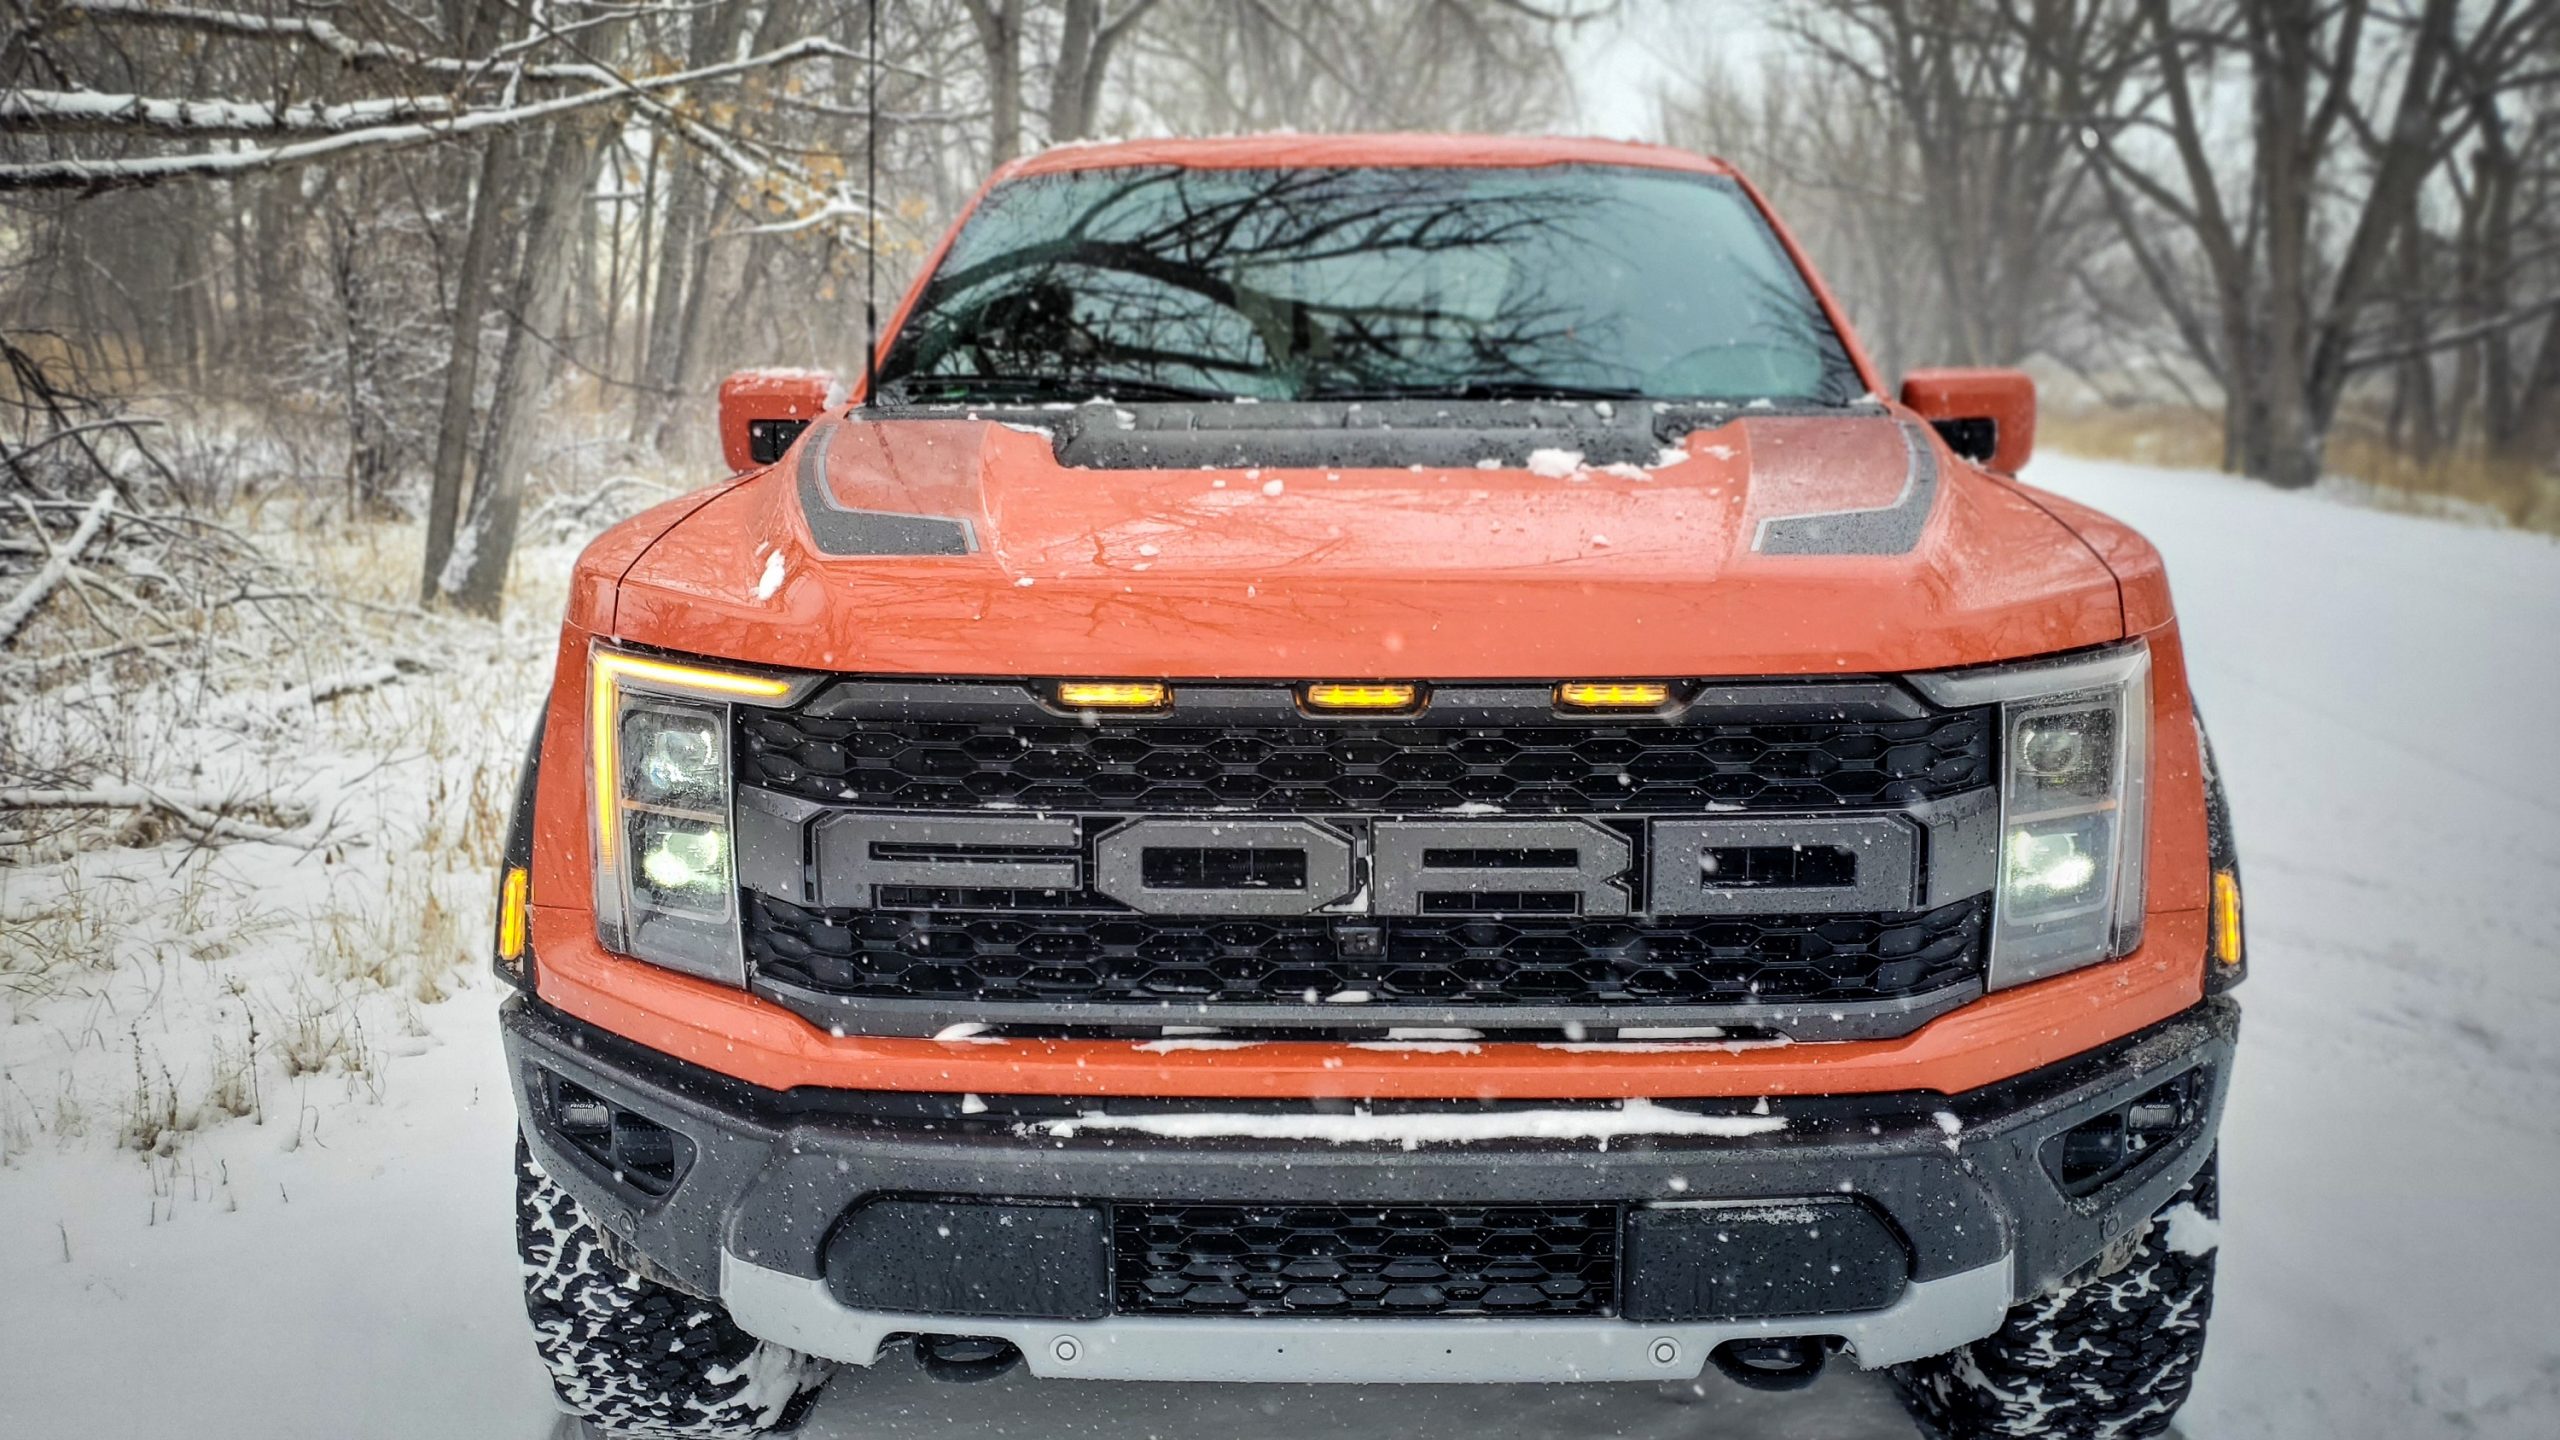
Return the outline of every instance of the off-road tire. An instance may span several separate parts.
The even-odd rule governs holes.
[[[2164,1433],[2188,1395],[2203,1352],[2215,1276],[2214,1222],[2218,1214],[2215,1163],[2211,1161],[2156,1215],[2124,1268],[2019,1305],[1996,1334],[1946,1354],[1893,1368],[1897,1390],[1924,1432],[1938,1440],[2139,1440]]]
[[[535,1343],[563,1407],[615,1435],[638,1437],[750,1437],[794,1428],[826,1376],[825,1365],[741,1331],[718,1305],[639,1276],[613,1258],[600,1231],[575,1200],[540,1168],[520,1135],[516,1149],[518,1243]]]

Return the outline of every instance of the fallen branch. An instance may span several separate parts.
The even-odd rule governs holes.
[[[103,486],[85,510],[68,541],[53,553],[33,577],[0,610],[0,645],[6,645],[47,596],[69,574],[79,553],[86,547],[103,526],[117,498],[114,488]]]
[[[123,655],[171,645],[188,643],[199,637],[183,634],[168,633],[120,641],[89,648],[35,656],[12,662],[6,668],[6,673],[23,674],[70,666],[85,666]]]
[[[157,419],[142,417],[125,418],[119,417],[86,422],[57,429],[38,440],[10,453],[0,461],[13,469],[22,461],[55,443],[86,432],[105,429],[128,429],[164,426],[165,422]]]
[[[256,807],[269,814],[298,817],[290,829],[237,820],[221,811],[240,806],[238,797],[212,795],[204,792],[163,790],[138,784],[67,789],[0,789],[0,810],[43,810],[50,809],[151,811],[170,815],[209,837],[224,837],[314,849],[328,843],[326,835],[311,833],[308,811],[265,799]]]
[[[393,684],[407,674],[423,673],[429,668],[423,661],[404,658],[291,687],[273,696],[268,707],[280,713],[317,706],[331,700]]]

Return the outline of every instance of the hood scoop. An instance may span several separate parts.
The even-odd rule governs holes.
[[[802,514],[816,549],[830,556],[957,556],[977,552],[976,498],[941,473],[912,473],[876,426],[853,427],[831,418],[813,426],[798,448],[794,479]],[[839,461],[861,468],[880,504],[851,505],[839,496],[829,465]],[[971,437],[962,433],[948,438],[955,444],[967,445]],[[974,470],[974,446],[963,462]],[[947,506],[951,513],[924,513]]]

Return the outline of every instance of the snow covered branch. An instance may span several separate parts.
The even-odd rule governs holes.
[[[444,96],[389,97],[334,105],[171,99],[86,91],[23,90],[0,95],[0,133],[116,133],[197,138],[226,138],[305,134],[342,134],[384,124],[451,117],[456,107]]]
[[[0,608],[0,644],[6,644],[53,589],[70,573],[80,552],[92,541],[104,524],[118,497],[113,485],[103,486],[83,512],[69,539],[54,551],[28,582]]]
[[[305,43],[351,69],[397,69],[476,80],[500,68],[495,62],[436,55],[404,46],[354,37],[327,19],[159,4],[146,0],[57,0],[57,10],[97,21],[147,25],[231,38],[288,40]],[[555,81],[594,81],[601,66],[572,62],[502,67],[527,79]]]
[[[82,810],[128,810],[168,814],[207,838],[229,838],[316,848],[329,842],[327,835],[311,830],[308,810],[263,798],[245,803],[241,797],[139,785],[108,785],[61,789],[0,788],[0,811],[59,809]],[[291,822],[282,826],[261,824],[236,818],[232,812],[252,809]]]
[[[173,179],[213,179],[425,145],[474,134],[507,130],[626,99],[642,98],[704,82],[823,57],[858,59],[857,53],[825,38],[809,37],[761,54],[677,72],[635,79],[603,67],[581,67],[598,85],[572,94],[516,105],[464,110],[439,119],[367,125],[318,138],[276,145],[153,156],[96,159],[70,158],[0,164],[0,190],[75,189],[92,192],[149,185]],[[731,153],[723,158],[759,171],[766,169]],[[688,121],[688,133],[708,131]]]

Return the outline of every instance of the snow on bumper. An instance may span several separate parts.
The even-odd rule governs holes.
[[[1836,1336],[1870,1367],[1939,1351],[1991,1332],[2012,1302],[2049,1289],[2147,1220],[2209,1155],[2237,1030],[2237,1007],[2215,1000],[2103,1050],[1964,1095],[1847,1096],[1774,1102],[1776,1125],[1661,1125],[1602,1138],[1544,1133],[1548,1122],[1472,1143],[1405,1143],[1266,1124],[1044,1129],[1060,1101],[765,1091],[679,1063],[519,999],[504,1012],[508,1047],[527,1135],[546,1168],[661,1278],[724,1302],[751,1333],[859,1364],[891,1333],[983,1334],[1015,1341],[1036,1373],[1118,1378],[1417,1380],[1663,1378],[1696,1374],[1715,1343],[1739,1336]],[[1345,1317],[1145,1314],[1111,1236],[1116,1210],[1241,1204],[1310,1207],[1583,1206],[1618,1217],[1616,1294],[1587,1314]],[[1633,1238],[1679,1211],[1793,1203],[1841,1206],[1873,1219],[1860,1263],[1890,1270],[1888,1286],[1841,1293],[1770,1287],[1759,1306],[1718,1308],[1730,1256],[1709,1264]],[[928,1197],[932,1205],[1086,1213],[1032,1260],[965,1250],[937,1223],[874,1255],[914,1252],[908,1275],[882,1286],[844,1242],[849,1214],[884,1197]],[[2206,1102],[2192,1128],[2092,1195],[2067,1196],[2049,1159],[2062,1135],[2192,1071],[2205,1077]],[[563,1084],[671,1132],[681,1163],[640,1187],[564,1136],[556,1100]],[[1085,1299],[1060,1300],[1059,1274],[1071,1275]]]

